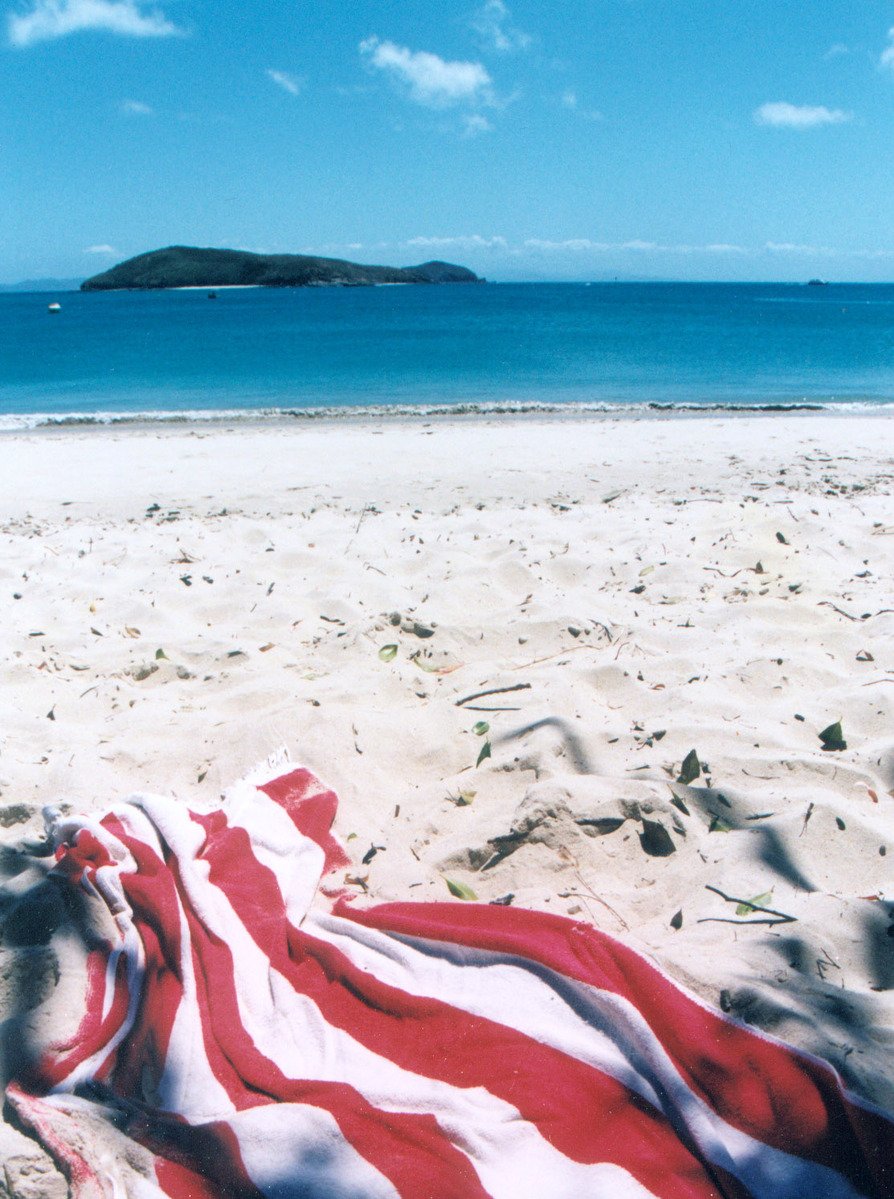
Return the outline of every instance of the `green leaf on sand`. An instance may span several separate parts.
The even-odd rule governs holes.
[[[820,740],[824,751],[841,751],[847,749],[847,744],[843,736],[841,722],[837,721],[827,727],[818,734]]]
[[[390,662],[396,657],[398,650],[397,644],[389,644],[382,647],[378,652],[378,657],[384,662]]]
[[[167,655],[161,647],[156,650],[155,656],[156,660],[162,659],[167,660]]]
[[[490,741],[485,741],[478,756],[476,763],[476,768],[486,759],[491,757],[491,745]]]
[[[740,917],[749,915],[756,910],[755,904],[764,908],[773,898],[772,890],[765,893],[755,896],[752,901],[738,904],[735,910],[735,914]]]
[[[686,756],[683,761],[679,775],[676,781],[687,786],[700,776],[701,772],[701,765],[696,750],[692,749]]]
[[[489,722],[481,720],[477,722],[472,729],[473,733],[478,736],[482,736],[488,732],[490,727]]]
[[[444,880],[450,893],[457,898],[466,901],[477,901],[477,896],[473,890],[466,884],[446,878]]]
[[[457,795],[449,797],[456,806],[470,806],[477,794],[475,790],[468,789],[459,791]]]
[[[732,831],[732,826],[717,815],[713,815],[708,830],[710,832],[720,832],[727,833]]]

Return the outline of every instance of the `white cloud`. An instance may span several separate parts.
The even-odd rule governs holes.
[[[767,242],[765,246],[766,252],[802,256],[835,256],[837,252],[829,247],[820,247],[804,244]]]
[[[853,114],[839,109],[830,109],[824,106],[794,105],[787,102],[772,102],[764,104],[754,111],[754,119],[757,124],[771,127],[801,130],[828,125],[836,125],[848,122],[853,118]]]
[[[465,103],[489,102],[491,79],[481,62],[447,61],[434,54],[423,51],[413,51],[389,41],[381,41],[376,37],[371,37],[360,43],[359,50],[373,67],[384,72],[408,87],[410,98],[417,103],[434,108],[443,108]]]
[[[146,116],[154,115],[154,109],[144,102],[128,99],[122,101],[120,108],[122,112],[129,115]]]
[[[429,237],[419,236],[409,239],[404,243],[407,247],[422,248],[443,248],[488,249],[505,249],[509,247],[505,238],[500,236],[486,237],[476,234],[474,235],[448,236],[437,236]]]
[[[894,69],[894,27],[888,30],[889,46],[884,50],[880,58],[880,63],[882,66]]]
[[[687,255],[710,254],[745,254],[749,252],[746,248],[739,245],[723,243],[712,243],[704,245],[677,244],[667,245],[640,239],[633,239],[618,243],[597,242],[586,238],[573,238],[562,240],[553,240],[534,238],[529,238],[523,244],[526,249],[549,252],[586,253],[613,253],[622,252]]]
[[[474,137],[484,133],[493,131],[494,125],[485,117],[479,113],[474,113],[465,115],[463,122],[463,131],[467,137]]]
[[[8,19],[8,33],[10,44],[21,47],[26,47],[41,41],[57,39],[80,31],[97,30],[133,37],[162,37],[176,35],[183,32],[168,20],[159,8],[145,8],[140,0],[32,0],[32,7],[26,12],[11,14]]]
[[[561,240],[553,240],[537,238],[529,238],[523,243],[525,248],[542,251],[591,252],[603,252],[616,248],[607,243],[600,243],[584,238],[576,238]]]
[[[271,68],[266,71],[267,76],[277,85],[292,95],[298,95],[302,89],[303,81],[288,73]]]
[[[591,109],[581,108],[579,102],[579,98],[576,92],[571,89],[566,89],[562,94],[560,98],[560,103],[567,109],[575,113],[582,118],[589,121],[598,122],[604,120],[603,114],[599,110]]]
[[[503,0],[487,0],[484,4],[474,15],[471,25],[484,47],[506,53],[526,49],[532,42],[531,36],[509,25],[510,12]]]
[[[113,246],[106,244],[101,244],[97,245],[93,245],[85,248],[84,253],[106,255],[113,255],[117,254],[117,250]]]

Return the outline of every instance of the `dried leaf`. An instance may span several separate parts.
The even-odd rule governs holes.
[[[378,652],[379,659],[384,662],[390,662],[396,657],[398,650],[397,644],[389,644],[382,647]]]
[[[138,628],[130,626],[125,626],[125,633],[128,637],[133,638],[139,638],[141,635],[140,631]]]
[[[682,762],[680,773],[676,781],[687,786],[701,775],[701,766],[696,749],[691,749]]]
[[[660,822],[643,818],[643,830],[640,836],[640,842],[644,852],[651,856],[662,857],[668,856],[676,851],[676,847],[670,835]]]
[[[756,909],[754,905],[767,906],[773,898],[773,892],[771,890],[754,897],[752,901],[740,903],[736,906],[735,914],[739,917],[751,915]]]
[[[820,740],[824,751],[841,751],[847,749],[847,744],[843,736],[841,722],[837,721],[827,727],[818,734]]]
[[[273,648],[275,643],[269,642],[259,647],[259,652],[263,653],[267,652]]]
[[[457,898],[466,901],[477,901],[477,894],[466,884],[446,878],[444,880],[450,893]]]
[[[455,796],[448,796],[456,806],[470,806],[478,792],[474,790],[469,789],[461,791]]]

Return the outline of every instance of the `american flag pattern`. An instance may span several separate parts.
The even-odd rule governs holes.
[[[98,819],[56,819],[57,873],[109,913],[109,934],[89,948],[89,996],[80,1029],[8,1088],[7,1099],[65,1172],[75,1199],[547,1199],[852,1199],[894,1195],[894,1125],[885,1114],[848,1094],[828,1065],[740,1025],[689,996],[638,954],[587,924],[515,908],[466,903],[392,903],[361,910],[339,896],[319,894],[329,871],[348,863],[330,830],[338,801],[307,770],[291,768],[266,782],[237,784],[219,809],[202,815],[171,799],[138,795]]]

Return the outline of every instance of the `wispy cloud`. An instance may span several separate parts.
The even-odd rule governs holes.
[[[781,243],[769,241],[765,245],[765,250],[772,254],[780,254],[813,257],[819,256],[823,257],[835,256],[837,252],[833,248],[796,243]]]
[[[271,68],[266,71],[267,76],[276,84],[291,95],[298,95],[302,89],[303,85],[303,80],[281,70]]]
[[[414,51],[373,36],[360,43],[360,52],[374,69],[379,70],[409,89],[409,98],[419,104],[433,108],[444,108],[458,105],[488,102],[491,79],[482,63],[465,61],[447,61],[432,53],[424,51]]]
[[[27,47],[39,42],[61,38],[75,33],[92,30],[139,38],[166,37],[183,33],[156,7],[148,8],[138,0],[32,0],[31,7],[23,13],[11,13],[8,18],[8,36],[11,44],[20,47]]]
[[[431,249],[455,248],[470,249],[508,249],[508,242],[503,236],[486,237],[476,234],[472,235],[446,236],[419,236],[409,239],[403,244],[407,247]]]
[[[84,253],[88,254],[109,255],[113,255],[117,254],[117,250],[113,246],[106,244],[97,244],[85,248]]]
[[[476,137],[482,134],[493,131],[494,126],[486,117],[479,113],[466,114],[463,120],[463,132],[466,137]]]
[[[628,252],[640,254],[709,255],[720,255],[727,254],[740,255],[749,253],[746,247],[727,243],[712,243],[700,245],[686,244],[663,244],[643,239],[632,239],[622,242],[602,242],[584,238],[574,238],[559,240],[529,238],[522,243],[525,249],[542,252],[561,252],[573,254],[598,254]]]
[[[149,105],[141,101],[129,99],[125,99],[120,106],[121,111],[127,115],[146,116],[154,115],[154,109]]]
[[[753,115],[756,123],[764,126],[804,130],[822,126],[843,124],[853,119],[853,114],[840,109],[830,109],[824,106],[796,105],[783,101],[765,103],[755,110]]]
[[[487,0],[484,4],[474,15],[471,22],[472,29],[476,33],[483,48],[490,49],[505,53],[526,49],[531,43],[532,39],[530,35],[510,25],[510,12],[503,0]]]
[[[882,53],[880,57],[880,64],[884,67],[894,69],[894,26],[888,30],[889,43],[886,49]]]
[[[603,114],[598,110],[581,107],[577,93],[572,89],[566,89],[562,94],[560,98],[560,102],[562,106],[570,111],[574,112],[584,119],[595,122],[599,122],[605,119]]]

